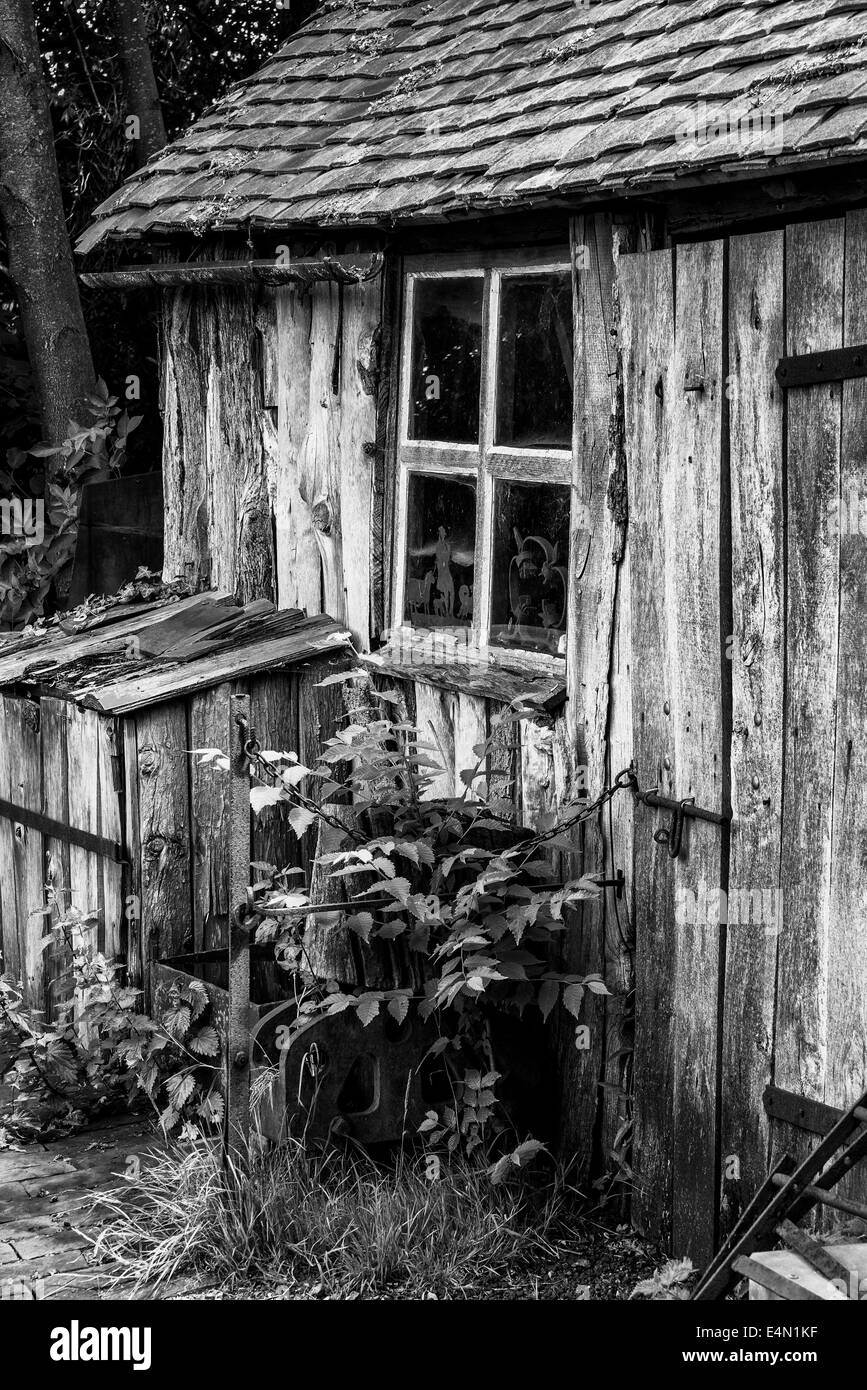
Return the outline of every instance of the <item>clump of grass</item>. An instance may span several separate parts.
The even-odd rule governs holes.
[[[135,1186],[101,1194],[96,1203],[106,1222],[96,1241],[96,1255],[116,1263],[115,1284],[127,1284],[133,1294],[147,1284],[155,1293],[176,1277],[203,1276],[213,1283],[274,1283],[300,1295],[316,1284],[325,1297],[365,1297],[399,1291],[402,1297],[459,1297],[469,1284],[499,1274],[541,1249],[552,1250],[551,1237],[562,1230],[570,1190],[560,1181],[541,1195],[516,1184],[491,1185],[483,1167],[459,1159],[442,1165],[434,1179],[424,1157],[383,1168],[361,1152],[310,1153],[300,1141],[288,1139],[268,1154],[251,1156],[245,1164],[224,1168],[217,1146],[154,1153],[146,1160]]]

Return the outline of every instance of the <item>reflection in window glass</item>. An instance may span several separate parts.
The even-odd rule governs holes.
[[[494,543],[492,567],[491,641],[496,645],[565,656],[565,643],[568,577],[570,490],[567,486],[498,482],[494,495]]]
[[[572,439],[573,325],[572,287],[570,271],[552,274],[504,276],[501,282],[496,431],[496,444],[524,448],[570,448]]]
[[[408,491],[406,585],[404,619],[420,627],[471,626],[474,597],[474,557],[476,514],[476,482],[410,473]]]
[[[415,282],[414,297],[411,388],[408,438],[458,443],[477,443],[479,432],[479,405],[481,369],[483,282],[480,278],[447,278],[436,280],[420,279]]]

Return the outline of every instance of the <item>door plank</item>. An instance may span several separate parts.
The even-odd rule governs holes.
[[[778,930],[776,920],[764,920],[776,900],[760,896],[778,889],[782,803],[784,603],[783,400],[773,374],[784,349],[784,231],[775,231],[732,238],[730,245],[729,308],[732,573],[732,636],[733,731],[731,761],[732,812],[722,1067],[722,1226],[725,1234],[768,1172],[770,1133],[761,1095],[772,1078]]]

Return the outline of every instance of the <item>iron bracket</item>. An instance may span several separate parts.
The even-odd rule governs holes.
[[[610,888],[614,890],[615,896],[618,900],[622,899],[625,883],[625,877],[622,869],[617,869],[613,878],[597,878],[594,880],[601,889]]]
[[[730,821],[732,815],[715,812],[696,806],[694,797],[677,800],[660,795],[655,787],[641,793],[636,786],[635,793],[636,799],[651,808],[671,812],[671,821],[669,827],[660,827],[654,834],[655,843],[667,845],[669,854],[672,859],[678,858],[682,848],[684,823],[688,819],[699,819],[710,823],[722,825]]]
[[[781,358],[775,372],[777,383],[784,389],[843,381],[867,376],[867,344],[837,349]]]

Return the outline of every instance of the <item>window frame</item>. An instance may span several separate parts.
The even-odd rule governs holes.
[[[571,550],[574,531],[574,408],[572,444],[564,449],[525,449],[495,444],[499,366],[498,322],[502,280],[512,275],[572,273],[572,259],[567,241],[553,248],[405,256],[401,270],[402,306],[400,325],[396,450],[397,477],[395,567],[392,599],[393,627],[419,633],[437,631],[412,624],[404,617],[409,479],[414,474],[474,479],[476,483],[476,513],[473,633],[473,651],[496,666],[529,668],[536,672],[558,675],[565,673],[566,656],[502,647],[490,641],[495,484],[500,480],[557,484],[570,487],[569,590],[566,597],[567,633],[573,571]],[[409,439],[415,287],[420,280],[481,278],[483,284],[479,419],[479,443],[451,443]]]

